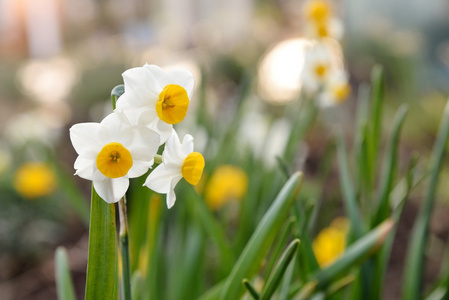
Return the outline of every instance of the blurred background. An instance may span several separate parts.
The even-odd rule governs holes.
[[[275,157],[283,150],[272,146],[285,144],[290,126],[282,116],[284,107],[299,97],[301,90],[300,76],[307,42],[302,10],[304,1],[296,0],[65,0],[0,0],[0,293],[2,299],[55,299],[53,256],[56,246],[65,245],[69,250],[75,284],[82,294],[85,281],[90,183],[72,175],[76,154],[69,141],[68,128],[75,123],[93,121],[98,122],[111,110],[110,90],[122,82],[121,73],[127,69],[148,63],[167,68],[186,68],[195,75],[196,87],[188,117],[178,129],[182,137],[187,131],[195,137],[197,150],[206,152],[206,160],[217,157],[221,152],[211,140],[209,129],[198,125],[197,117],[205,108],[214,128],[230,126],[232,116],[241,104],[240,97],[244,88],[247,97],[246,116],[237,130],[243,148],[249,148],[269,166],[276,165]],[[337,107],[326,109],[304,139],[296,166],[305,172],[311,194],[323,188],[314,180],[320,173],[319,164],[334,124],[341,124],[351,140],[358,88],[369,82],[372,68],[377,64],[384,65],[386,80],[385,114],[388,118],[401,103],[410,103],[409,121],[405,128],[401,150],[406,158],[414,150],[428,157],[449,91],[449,2],[445,0],[412,1],[408,0],[337,0],[331,2],[344,27],[341,51],[353,90],[347,102]],[[449,186],[442,184],[438,205],[432,228],[436,236],[447,237],[449,221],[443,216],[448,213]],[[417,205],[410,205],[404,214],[404,228],[410,227],[417,210]],[[339,199],[330,199],[330,209],[339,211]],[[443,172],[442,181],[449,180],[447,167]],[[238,159],[229,158],[221,163],[238,163]],[[335,188],[335,177],[325,189]],[[388,276],[397,277],[392,260],[393,269]],[[436,247],[436,257],[441,256],[441,248]],[[197,100],[202,96],[208,105]],[[411,203],[420,203],[417,196]],[[384,131],[390,130],[388,120]]]

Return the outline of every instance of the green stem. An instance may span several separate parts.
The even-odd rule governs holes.
[[[124,196],[118,203],[120,224],[120,234],[119,232],[120,240],[120,250],[122,261],[122,278],[123,286],[122,295],[124,300],[131,300],[131,291],[130,268],[129,252],[128,229],[127,221],[126,204],[126,200]]]

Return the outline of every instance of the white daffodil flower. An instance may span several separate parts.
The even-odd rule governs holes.
[[[144,185],[158,193],[167,194],[166,200],[168,208],[171,208],[177,199],[173,189],[183,176],[187,182],[195,186],[200,180],[204,168],[205,162],[203,156],[197,152],[193,152],[194,145],[192,136],[188,134],[184,136],[182,143],[181,143],[175,130],[173,130],[171,135],[167,141],[162,156],[162,163],[153,170],[145,181]]]
[[[328,81],[327,81],[321,94],[319,95],[318,100],[320,106],[324,107],[328,107],[338,105],[344,102],[349,96],[351,92],[351,87],[348,78],[348,74],[343,70],[337,70],[332,73],[329,77]]]
[[[342,23],[339,19],[335,18],[330,18],[330,19],[318,22],[307,22],[304,27],[305,27],[305,35],[310,38],[316,39],[331,38],[336,40],[340,40],[343,36],[344,32],[344,28]]]
[[[161,137],[160,144],[165,143],[170,136],[174,124],[181,122],[186,115],[193,90],[194,84],[194,80],[193,76],[190,72],[183,70],[174,70],[166,71],[157,66],[145,64],[143,67],[138,67],[129,69],[122,74],[124,82],[125,93],[117,100],[117,110],[124,112],[132,123],[146,126],[160,134]]]
[[[304,60],[304,64],[301,76],[302,82],[302,87],[304,91],[308,94],[313,94],[318,92],[323,86],[327,80],[329,76],[337,66],[338,54],[334,53],[332,48],[328,45],[324,43],[317,43],[312,46],[307,48]]]
[[[151,130],[144,126],[135,125],[131,125],[124,114],[115,112],[104,118],[101,123],[82,123],[73,125],[70,129],[70,138],[75,149],[79,156],[76,160],[74,166],[76,170],[75,174],[85,179],[92,180],[95,190],[102,199],[109,203],[113,203],[119,201],[125,194],[129,186],[129,178],[139,177],[148,171],[148,169],[152,166],[154,157],[157,152],[160,142],[160,137],[155,131]]]

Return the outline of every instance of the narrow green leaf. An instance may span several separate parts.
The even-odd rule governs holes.
[[[283,276],[278,298],[278,300],[288,300],[291,298],[288,298],[290,294],[294,272],[296,263],[296,256],[293,257],[293,262],[288,266],[284,276]]]
[[[243,287],[241,283],[244,278],[251,278],[257,270],[283,223],[286,219],[290,208],[299,192],[302,182],[303,174],[298,172],[289,179],[280,192],[269,209],[260,222],[247,244],[238,260],[234,266],[228,278],[219,299],[230,300],[234,300],[239,298],[243,292]]]
[[[427,234],[429,223],[435,200],[440,171],[443,164],[444,155],[449,133],[449,101],[446,105],[436,141],[433,148],[431,166],[430,170],[431,172],[429,185],[426,191],[426,195],[421,207],[417,218],[414,225],[406,259],[405,270],[405,278],[403,288],[403,299],[407,300],[418,299],[422,299],[422,287],[423,279],[422,279],[425,250],[428,234]]]
[[[397,225],[402,214],[403,208],[411,190],[420,181],[415,179],[415,168],[417,164],[417,156],[413,156],[409,164],[408,170],[405,178],[402,179],[391,192],[392,208],[393,209],[392,218],[395,223],[395,225],[392,232],[386,240],[381,250],[376,254],[375,261],[375,272],[373,280],[371,280],[371,293],[370,297],[373,299],[381,299],[385,277],[385,274],[387,269],[394,240],[397,229]]]
[[[346,211],[351,223],[351,231],[350,235],[351,237],[350,241],[359,238],[362,234],[364,230],[363,222],[360,217],[360,213],[357,204],[355,190],[352,181],[349,168],[348,157],[344,140],[343,134],[340,130],[337,137],[338,158],[339,166],[340,180],[343,192],[343,198]]]
[[[55,255],[55,278],[57,290],[58,300],[75,300],[76,298],[72,282],[69,265],[67,252],[64,247],[57,247]]]
[[[376,166],[377,164],[379,146],[382,132],[382,110],[384,95],[384,87],[383,68],[377,64],[373,69],[372,74],[372,99],[373,103],[371,120],[373,120],[371,131],[371,143],[370,141],[371,150],[373,166]]]
[[[300,241],[299,239],[295,239],[295,240],[291,242],[283,254],[279,261],[279,262],[274,270],[272,275],[265,284],[260,295],[260,299],[264,299],[269,300],[276,290],[287,268],[294,256],[299,245]]]
[[[244,287],[248,290],[249,294],[254,298],[252,299],[258,300],[260,296],[259,295],[255,288],[253,287],[249,281],[245,278],[242,283],[243,283]]]
[[[399,138],[402,127],[409,107],[403,104],[398,110],[394,118],[392,135],[387,150],[387,156],[384,163],[382,175],[380,179],[380,193],[377,202],[377,209],[372,223],[372,227],[376,226],[389,216],[390,208],[390,203],[389,201],[393,183],[397,162]]]
[[[117,254],[116,221],[115,208],[115,204],[108,204],[97,194],[94,188],[92,188],[91,207],[91,216],[89,234],[89,247],[87,272],[85,300],[110,299],[117,299],[118,281],[116,260]]]
[[[350,284],[354,282],[355,278],[355,276],[351,274],[347,276],[346,276],[339,280],[331,284],[326,292],[326,296],[331,296],[336,293],[338,292]]]
[[[270,259],[267,263],[267,265],[265,269],[265,281],[267,281],[270,275],[278,257],[281,252],[282,248],[282,246],[286,243],[288,238],[291,233],[291,231],[292,227],[295,222],[295,220],[292,216],[289,220],[283,227],[280,232],[279,238],[276,240],[274,248],[272,251]]]
[[[326,268],[319,271],[311,277],[311,282],[318,281],[318,288],[324,288],[346,273],[352,267],[359,264],[368,257],[380,248],[393,227],[394,223],[392,220],[387,220],[362,237],[347,248],[342,257]]]

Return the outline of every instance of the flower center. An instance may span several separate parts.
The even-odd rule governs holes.
[[[186,115],[189,104],[189,99],[186,90],[181,86],[173,84],[170,84],[165,86],[161,93],[159,95],[159,99],[156,104],[156,111],[160,119],[169,124],[176,124],[182,121]]]
[[[98,169],[101,173],[107,177],[112,178],[117,178],[122,177],[126,175],[133,164],[131,153],[120,143],[113,142],[104,146],[97,156],[96,163]]]
[[[308,4],[306,8],[306,14],[308,18],[316,22],[318,22],[328,19],[331,14],[331,10],[330,6],[326,1],[318,0],[313,0],[308,3]]]
[[[324,64],[320,63],[315,66],[315,73],[317,76],[317,77],[321,79],[326,75],[327,71],[327,66]]]
[[[337,103],[341,103],[346,100],[349,95],[351,91],[351,89],[350,85],[346,83],[347,84],[341,84],[335,87],[333,92]]]
[[[326,23],[323,23],[321,22],[315,26],[317,26],[317,32],[319,37],[323,38],[328,37],[329,33],[328,32],[328,28]]]
[[[182,166],[182,175],[189,184],[195,185],[199,182],[205,165],[205,161],[203,155],[197,152],[191,152],[185,159]]]

